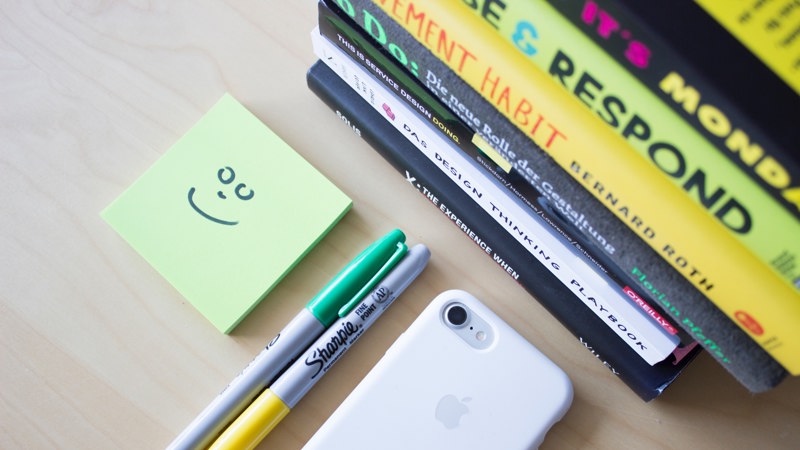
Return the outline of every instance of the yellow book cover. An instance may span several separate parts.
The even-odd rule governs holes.
[[[800,261],[800,222],[791,211],[782,205],[742,169],[703,136],[648,88],[544,0],[506,0],[505,9],[497,8],[489,19],[505,40],[539,68],[549,74],[582,104],[591,109],[606,125],[625,138],[632,148],[658,168],[662,174],[684,190],[689,197],[713,214],[749,249],[765,264],[770,266],[795,289],[800,289],[800,267],[787,268],[778,263],[787,259]],[[481,9],[472,9],[474,14],[481,16]]]
[[[800,40],[797,36],[800,31],[800,6],[796,0],[776,0],[772,1],[756,0],[695,0],[704,9],[793,89],[800,94]]]
[[[703,292],[792,374],[800,374],[800,296],[765,265],[759,261],[710,214],[695,205],[678,186],[674,185],[644,158],[631,158],[628,144],[544,73],[531,67],[526,58],[507,45],[491,26],[469,12],[469,7],[460,0],[429,2],[402,2],[374,0],[376,4],[444,62],[518,127],[550,154],[558,163],[684,276]]]

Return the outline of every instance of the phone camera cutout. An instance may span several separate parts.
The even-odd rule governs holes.
[[[464,326],[467,322],[469,317],[466,309],[461,305],[456,303],[448,306],[445,311],[445,316],[448,323],[456,327],[460,327]]]
[[[494,340],[494,333],[492,327],[480,316],[472,311],[465,305],[459,302],[453,302],[446,305],[442,311],[442,318],[447,327],[466,343],[476,349],[481,350],[489,348]]]

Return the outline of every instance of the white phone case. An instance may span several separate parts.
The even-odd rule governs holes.
[[[538,447],[551,426],[563,417],[572,402],[572,385],[563,371],[477,299],[464,291],[450,290],[437,296],[310,440],[305,449],[334,449],[509,449]],[[464,310],[468,316],[462,325],[456,326],[464,317]]]

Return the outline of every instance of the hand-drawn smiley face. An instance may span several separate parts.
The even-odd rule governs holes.
[[[188,192],[188,201],[192,208],[203,217],[216,223],[227,225],[236,225],[240,221],[224,220],[214,216],[206,212],[197,205],[194,200],[194,195],[196,191],[196,187],[191,187]],[[230,166],[226,166],[218,170],[217,175],[218,180],[224,185],[230,185],[234,182],[235,176],[234,170]],[[241,201],[248,201],[254,197],[254,191],[246,186],[244,183],[238,183],[234,189],[234,193]],[[218,190],[217,195],[220,199],[225,200],[228,198],[222,190]]]

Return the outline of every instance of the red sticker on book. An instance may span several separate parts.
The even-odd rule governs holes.
[[[764,332],[763,327],[750,315],[744,311],[737,311],[735,314],[735,318],[738,320],[740,324],[753,334],[757,336],[761,336]]]

